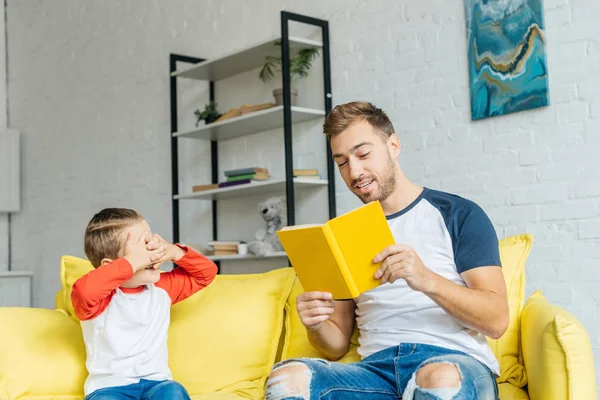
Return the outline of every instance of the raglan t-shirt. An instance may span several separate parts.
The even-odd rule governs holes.
[[[184,246],[179,246],[187,253],[175,263],[180,267],[168,272],[162,273],[158,282],[136,288],[124,288],[120,286],[133,276],[133,268],[125,258],[118,259],[111,263],[93,270],[79,279],[74,283],[71,297],[76,316],[80,319],[87,354],[86,365],[89,374],[84,385],[84,392],[86,396],[99,389],[138,383],[141,379],[152,380],[172,380],[172,374],[168,365],[168,353],[167,342],[171,305],[183,300],[210,284],[216,276],[217,268],[213,262],[191,249]]]
[[[452,194],[424,188],[420,196],[401,212],[386,216],[396,243],[409,245],[415,250],[425,266],[434,272],[459,285],[466,286],[460,274],[466,271],[483,266],[500,266],[499,246],[495,229],[484,211],[474,202]],[[412,290],[402,278],[391,284],[386,283],[357,297],[357,323],[360,333],[358,352],[363,358],[383,349],[405,343],[422,343],[460,351],[467,353],[486,365],[499,376],[499,365],[487,342],[485,335],[464,326],[423,293]]]

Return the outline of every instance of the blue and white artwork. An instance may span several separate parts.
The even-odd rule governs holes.
[[[549,105],[548,92],[548,74],[545,48],[543,10],[542,0],[465,0],[467,27],[469,75],[472,119],[476,120]]]

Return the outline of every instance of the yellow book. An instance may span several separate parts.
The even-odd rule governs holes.
[[[300,225],[285,227],[278,231],[277,234],[304,290],[309,291],[330,292],[335,300],[355,298],[361,294],[378,286],[381,282],[373,277],[381,263],[375,264],[372,260],[380,252],[395,242],[379,201],[374,201],[328,221],[324,224],[312,225]]]

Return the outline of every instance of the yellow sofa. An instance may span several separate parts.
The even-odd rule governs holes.
[[[211,400],[264,399],[266,378],[275,362],[296,357],[320,357],[310,345],[295,308],[295,298],[302,290],[292,268],[283,268],[262,274],[232,275],[219,275],[209,287],[173,307],[169,335],[169,362],[175,379],[187,388],[193,399]],[[502,239],[499,245],[509,296],[511,318],[509,328],[503,338],[488,341],[501,365],[501,375],[498,379],[501,399],[587,400],[597,398],[593,354],[587,332],[571,314],[547,302],[541,292],[536,292],[524,303],[525,263],[531,249],[532,239],[528,234]],[[87,373],[85,366],[85,351],[80,328],[70,302],[70,288],[77,278],[92,268],[87,261],[76,257],[63,256],[60,268],[62,288],[56,293],[56,310],[28,308],[0,308],[0,400],[68,400],[83,399],[83,386]],[[350,351],[339,362],[357,361],[358,332],[354,334]]]

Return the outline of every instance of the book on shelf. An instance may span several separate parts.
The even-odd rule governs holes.
[[[251,183],[253,179],[249,179],[245,178],[247,179],[243,179],[231,181],[226,181],[214,184],[195,185],[191,188],[193,192],[200,192],[210,190],[235,186]]]
[[[293,171],[293,175],[297,177],[313,176],[317,176],[319,175],[317,169],[294,169]]]
[[[207,242],[207,249],[210,255],[237,255],[239,252],[239,244],[244,242],[233,240],[213,240]]]
[[[238,255],[238,251],[236,250],[215,250],[211,251],[210,255]]]
[[[268,173],[253,173],[251,174],[245,174],[229,176],[226,181],[230,182],[235,181],[247,179],[256,180],[268,180],[270,176]]]
[[[231,170],[228,170],[224,171],[224,175],[227,177],[233,176],[244,175],[260,173],[267,174],[269,173],[268,169],[259,167],[246,167],[248,168],[243,168]]]
[[[245,178],[247,179],[242,179],[234,181],[230,181],[220,182],[218,185],[219,188],[223,188],[241,185],[247,184],[252,182],[252,179]]]
[[[304,290],[309,291],[319,291],[331,293],[334,299],[345,299],[356,298],[361,294],[378,286],[381,282],[373,277],[380,265],[373,262],[373,258],[388,246],[396,243],[379,201],[374,201],[330,220],[323,224],[298,225],[285,227],[278,231],[277,234]]]
[[[264,181],[270,178],[269,171],[265,168],[258,168],[252,167],[250,168],[245,168],[234,170],[229,170],[224,172],[226,179],[222,182],[211,184],[196,185],[192,186],[192,192],[198,192],[246,184],[255,181]]]
[[[225,246],[238,245],[243,242],[236,240],[212,240],[207,242],[207,245],[212,246],[218,246],[220,245]]]
[[[302,175],[298,176],[295,176],[293,177],[298,178],[304,180],[319,180],[321,179],[320,175]]]
[[[195,185],[191,188],[193,192],[197,192],[216,189],[219,187],[219,184],[217,183],[213,184]]]
[[[215,122],[219,122],[230,119],[253,113],[259,111],[271,108],[277,105],[274,103],[264,103],[260,104],[253,105],[245,104],[240,107],[234,108],[229,109],[218,118]]]
[[[233,251],[237,252],[238,251],[239,241],[208,241],[207,246],[211,249],[217,251]]]
[[[319,174],[317,169],[294,169],[293,172],[294,178],[299,178],[305,180],[320,180],[321,178]]]

